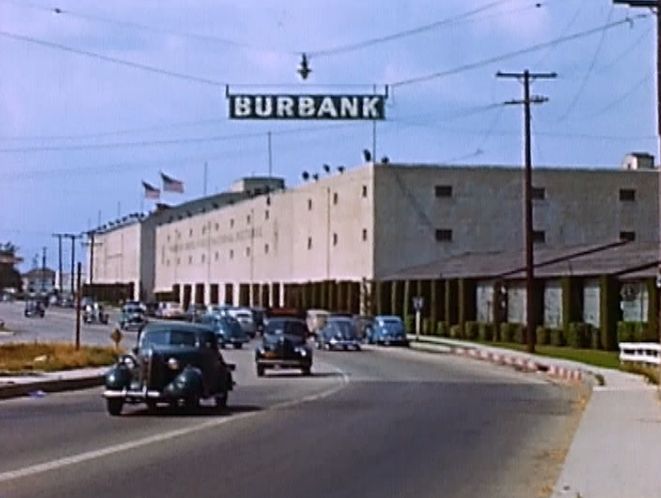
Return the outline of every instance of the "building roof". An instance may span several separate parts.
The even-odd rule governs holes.
[[[47,278],[51,279],[55,277],[56,272],[49,268],[33,268],[22,275],[22,277],[39,279],[43,278]]]
[[[541,278],[550,278],[566,276],[577,276],[584,277],[604,275],[613,275],[625,279],[654,277],[657,273],[660,249],[658,243],[633,243],[615,242],[610,244],[574,246],[555,249],[547,248],[535,248],[535,276]],[[515,252],[481,253],[467,253],[437,260],[426,264],[403,269],[383,277],[382,280],[402,280],[450,278],[491,278],[520,279],[525,278],[525,263],[524,250]]]

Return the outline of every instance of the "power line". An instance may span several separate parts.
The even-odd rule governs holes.
[[[22,35],[2,30],[0,30],[0,36],[10,39],[21,41],[84,56],[91,58],[153,73],[192,82],[200,83],[215,86],[226,86],[226,83],[207,78],[190,75],[145,64],[139,63],[101,54],[87,50],[75,48],[58,43],[35,38],[30,36]]]
[[[429,81],[479,68],[520,56],[529,53],[534,52],[595,34],[626,24],[630,24],[636,19],[650,18],[650,14],[639,14],[632,17],[628,17],[622,20],[616,21],[600,26],[551,40],[547,42],[536,44],[526,48],[513,51],[471,63],[465,64],[454,68],[425,75],[392,82],[389,85],[396,88],[397,87],[415,84]]]

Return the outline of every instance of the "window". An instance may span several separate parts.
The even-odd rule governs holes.
[[[219,223],[216,222],[215,225],[215,230],[218,231],[219,231]]]
[[[265,244],[264,249],[264,253],[267,254],[269,253],[269,244],[267,244],[269,243]]]
[[[437,241],[452,241],[452,230],[450,229],[437,229],[435,233],[436,242]]]
[[[203,253],[201,256],[201,262],[204,263],[205,263],[206,259],[206,257]]]
[[[192,264],[193,262],[193,257],[191,256],[189,256],[188,261],[189,264]]]
[[[308,209],[309,211],[312,210],[312,199],[308,199]]]
[[[193,229],[191,229],[193,228],[189,229],[189,237],[192,237],[193,235]]]
[[[363,229],[362,232],[362,239],[363,241],[367,241],[367,229]]]
[[[635,241],[635,232],[633,231],[624,231],[620,232],[620,240],[623,241],[627,241],[632,242],[630,241]]]
[[[333,203],[334,205],[338,204],[338,193],[336,192],[334,193],[333,194]]]
[[[251,222],[251,215],[247,215],[246,220],[246,222],[249,226]]]
[[[217,250],[215,253],[215,261],[219,261],[219,253]]]
[[[204,227],[206,226],[202,227],[202,235],[205,235],[206,231],[206,227]]]
[[[438,197],[452,197],[453,189],[451,185],[436,185],[435,188],[435,196]]]
[[[233,259],[234,257],[234,251],[235,250],[231,249],[229,255],[230,259]]]
[[[269,196],[267,196],[266,201],[266,205],[269,206],[271,205],[271,197]]]
[[[232,217],[230,220],[230,228],[233,228],[234,226],[234,220]]]
[[[247,247],[245,253],[247,258],[248,257],[250,256],[250,247]]]
[[[620,189],[619,194],[619,200],[622,201],[635,201],[635,197],[636,191],[633,189]]]
[[[312,249],[312,238],[310,237],[308,237],[307,246],[308,250]]]
[[[546,198],[545,189],[546,188],[540,187],[532,187],[531,196],[532,199],[537,200],[543,200]]]
[[[266,210],[265,213],[265,220],[269,220],[270,216],[270,214],[269,210]]]
[[[180,265],[180,259],[179,256],[176,260],[176,265]]]
[[[333,238],[332,236],[333,242],[333,246],[336,246],[338,243],[338,237],[337,233],[333,233]]]
[[[365,198],[367,197],[367,187],[368,186],[364,185],[362,187],[362,197]]]
[[[534,230],[532,236],[533,242],[536,243],[545,243],[545,231],[541,230]]]

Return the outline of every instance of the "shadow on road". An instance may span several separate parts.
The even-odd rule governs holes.
[[[154,409],[142,408],[126,413],[125,416],[132,417],[200,417],[223,416],[230,416],[237,414],[255,412],[264,410],[261,406],[252,405],[230,404],[227,408],[221,409],[211,406],[201,406],[196,408],[160,406]]]

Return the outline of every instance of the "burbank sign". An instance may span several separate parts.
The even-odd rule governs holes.
[[[229,119],[288,120],[381,120],[385,119],[385,95],[298,95],[238,95],[228,95],[229,101]]]

